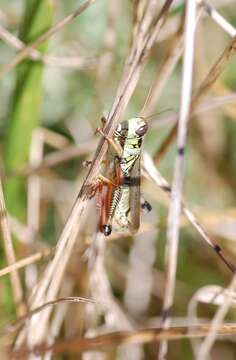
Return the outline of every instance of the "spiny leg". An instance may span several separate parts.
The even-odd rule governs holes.
[[[117,205],[120,200],[121,196],[121,182],[122,184],[121,175],[121,171],[119,161],[116,157],[115,162],[116,160],[115,167],[115,186],[109,185],[108,184],[105,202],[105,223],[103,227],[103,232],[105,236],[109,236],[111,234],[112,230],[112,222],[115,210],[116,210]]]

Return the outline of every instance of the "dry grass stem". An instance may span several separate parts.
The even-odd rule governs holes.
[[[189,221],[197,231],[221,259],[232,273],[236,273],[236,268],[227,258],[224,254],[220,246],[212,239],[210,237],[207,232],[199,222],[193,213],[182,203],[181,206],[183,212]],[[154,163],[151,157],[146,153],[144,153],[144,161],[143,168],[145,172],[158,186],[162,190],[170,197],[171,195],[171,188],[166,180],[162,176],[156,168]]]
[[[197,0],[198,3],[203,7],[206,12],[212,19],[214,21],[226,32],[232,37],[236,35],[236,29],[212,6],[209,2],[202,0]]]
[[[31,255],[12,264],[0,270],[0,277],[4,276],[15,271],[16,270],[23,268],[34,263],[47,258],[52,255],[53,251],[54,250],[44,250],[46,251],[39,252],[35,254]]]
[[[99,302],[94,300],[81,297],[62,297],[64,298],[59,298],[55,300],[50,301],[32,310],[25,315],[19,318],[11,324],[7,325],[2,329],[0,330],[1,334],[5,334],[9,332],[14,332],[19,329],[19,327],[23,324],[30,318],[34,315],[42,311],[43,311],[49,307],[53,307],[57,305],[68,303],[75,304],[93,304],[97,306],[100,306],[101,308],[106,307],[106,303]]]
[[[75,354],[90,350],[95,351],[99,349],[101,350],[108,347],[113,347],[125,343],[142,344],[161,341],[162,340],[173,340],[195,338],[205,336],[208,332],[211,324],[204,324],[191,327],[191,333],[190,335],[188,326],[181,326],[171,327],[166,330],[162,328],[144,329],[133,331],[114,332],[89,338],[85,338],[77,337],[56,342],[50,346],[43,346],[45,345],[38,346],[32,349],[22,348],[11,352],[12,359],[24,359],[27,355],[35,353],[35,354],[42,355],[51,350],[53,354]],[[226,323],[221,325],[217,332],[217,335],[222,336],[234,336],[236,333],[236,324]]]
[[[187,4],[185,24],[184,44],[183,68],[182,85],[180,111],[180,118],[178,126],[177,145],[177,153],[174,167],[174,171],[171,194],[171,198],[168,216],[167,235],[167,240],[165,251],[165,263],[166,283],[163,304],[163,320],[162,324],[164,329],[168,328],[170,324],[170,315],[174,300],[174,298],[178,252],[179,232],[179,221],[182,205],[182,196],[184,176],[184,156],[187,134],[187,127],[190,111],[192,84],[193,63],[194,55],[195,24],[196,14],[196,0],[188,0]],[[167,342],[165,341],[160,343],[159,355],[159,359],[166,359],[168,348]]]
[[[190,319],[193,318],[197,319],[197,306],[199,302],[206,303],[208,303],[216,305],[222,305],[227,297],[230,297],[232,301],[231,305],[235,307],[236,305],[236,293],[231,291],[230,292],[228,288],[224,288],[220,286],[216,285],[209,285],[202,287],[197,290],[197,291],[192,297],[189,303],[188,310],[188,314]]]

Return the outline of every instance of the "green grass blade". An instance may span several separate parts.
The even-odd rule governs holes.
[[[11,172],[15,171],[23,166],[27,164],[32,133],[35,128],[40,124],[40,109],[43,91],[42,84],[43,66],[41,63],[30,60],[25,60],[16,68],[16,84],[11,106],[6,134],[5,149],[5,162],[6,170]],[[51,0],[25,0],[25,14],[20,35],[21,40],[27,44],[32,42],[51,26],[53,12]],[[5,185],[6,201],[7,207],[10,213],[23,221],[25,217],[25,185],[23,179],[14,178],[7,181]],[[43,43],[38,49],[43,53],[47,52],[47,43]]]

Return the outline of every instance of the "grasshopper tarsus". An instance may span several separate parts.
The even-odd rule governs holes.
[[[141,208],[145,213],[149,213],[152,209],[152,207],[150,203],[147,201],[145,199],[143,203],[141,203]]]
[[[112,226],[110,225],[105,224],[104,226],[103,224],[103,229],[102,230],[104,231],[102,231],[105,236],[109,236],[111,234],[112,230]]]

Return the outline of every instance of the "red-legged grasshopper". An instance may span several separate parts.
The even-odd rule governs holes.
[[[141,207],[150,211],[151,207],[146,201],[141,200],[140,185],[140,158],[143,138],[147,131],[148,127],[147,123],[144,118],[136,117],[123,122],[115,130],[113,139],[108,139],[110,144],[105,162],[105,169],[103,175],[98,176],[98,201],[100,217],[99,226],[100,230],[107,236],[111,234],[113,223],[117,229],[129,229],[130,232],[134,233],[139,229],[140,223],[140,211]],[[104,200],[102,192],[105,184],[107,188]],[[103,134],[102,130],[99,129],[99,132]]]

